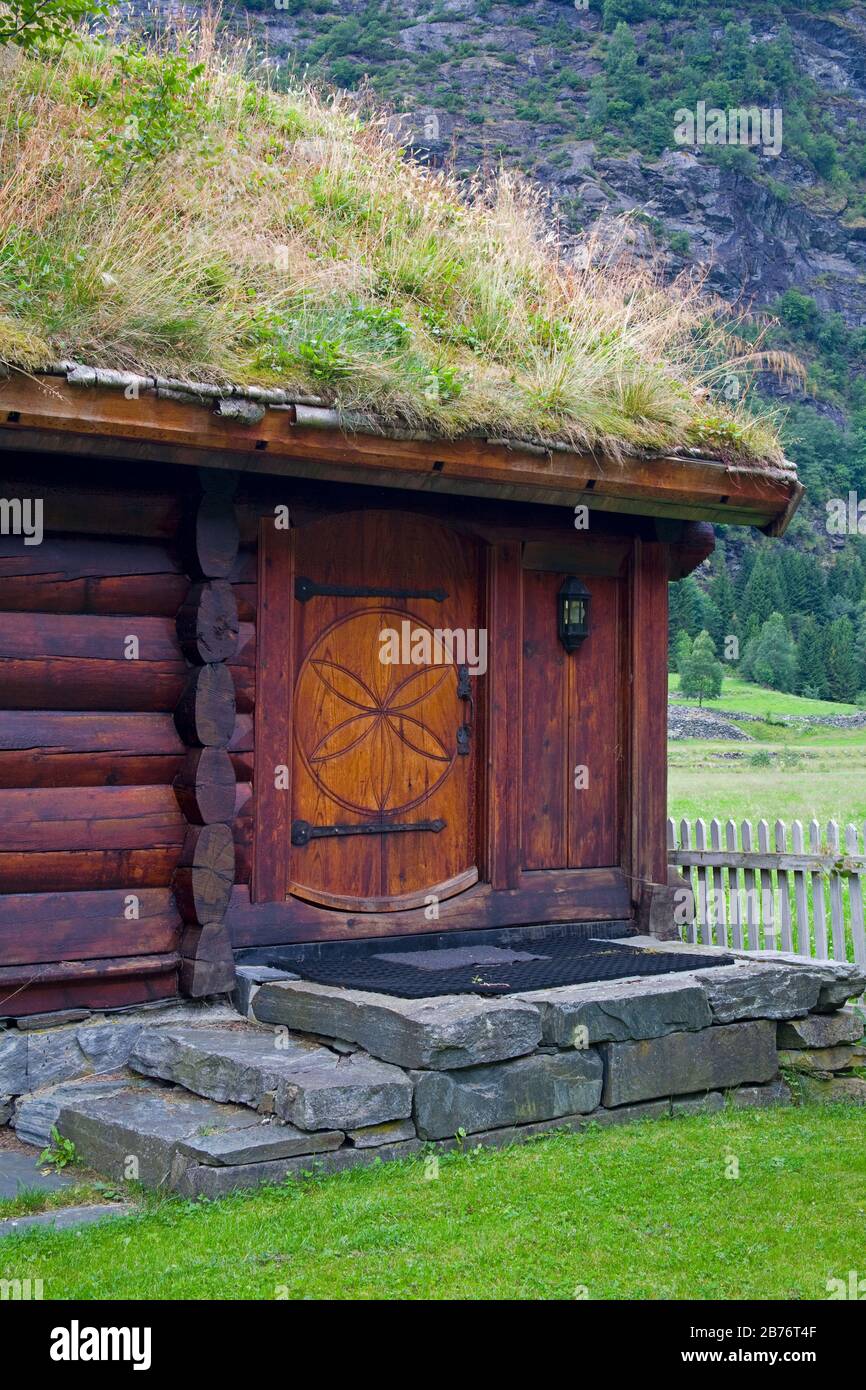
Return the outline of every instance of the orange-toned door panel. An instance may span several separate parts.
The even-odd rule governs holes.
[[[373,912],[419,906],[429,893],[447,897],[476,881],[475,775],[477,742],[464,682],[435,634],[478,628],[478,561],[474,545],[443,526],[408,514],[360,512],[325,519],[296,532],[293,605],[293,662],[290,893],[333,907]]]

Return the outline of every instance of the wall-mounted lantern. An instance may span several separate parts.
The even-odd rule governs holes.
[[[589,621],[591,597],[590,592],[580,580],[572,575],[564,580],[557,596],[558,637],[567,651],[575,651],[589,634]]]

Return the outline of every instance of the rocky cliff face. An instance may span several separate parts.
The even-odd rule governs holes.
[[[821,311],[841,313],[850,327],[866,324],[866,219],[851,208],[847,195],[820,178],[806,160],[789,153],[783,140],[781,157],[760,155],[752,172],[720,167],[705,148],[672,148],[654,156],[641,149],[604,153],[605,140],[580,137],[605,52],[599,0],[584,9],[582,0],[390,0],[315,0],[312,5],[295,0],[251,0],[246,16],[266,45],[272,65],[320,74],[355,87],[366,78],[400,116],[410,147],[435,164],[451,160],[466,172],[505,161],[518,164],[550,189],[568,235],[615,213],[636,212],[636,242],[660,242],[672,273],[691,263],[709,265],[709,288],[739,303],[770,304],[790,286],[813,296]],[[753,42],[774,39],[786,27],[797,72],[820,88],[822,126],[838,133],[854,122],[866,130],[866,7],[858,0],[832,14],[749,2],[738,7],[737,17],[751,19]],[[687,40],[702,16],[715,43],[730,16],[698,5],[663,24],[664,37],[678,45]],[[640,68],[658,37],[658,24],[650,20],[631,24]]]

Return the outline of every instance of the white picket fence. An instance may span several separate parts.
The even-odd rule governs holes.
[[[775,949],[813,957],[854,961],[866,967],[866,931],[864,927],[864,881],[866,861],[861,830],[851,823],[842,830],[834,820],[824,829],[813,819],[806,828],[797,820],[789,828],[777,820],[771,834],[767,820],[741,822],[712,820],[679,821],[679,843],[674,819],[667,820],[669,863],[679,869],[693,893],[693,915],[684,910],[683,935],[687,941],[748,950]]]

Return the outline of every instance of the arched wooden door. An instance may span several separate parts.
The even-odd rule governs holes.
[[[476,882],[476,726],[478,679],[463,668],[458,633],[478,632],[478,558],[474,544],[444,526],[407,513],[363,511],[326,518],[296,532],[294,566],[290,893],[331,907],[381,912],[419,906],[430,893],[447,898]]]

